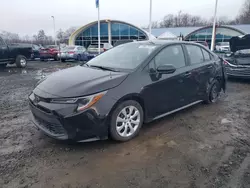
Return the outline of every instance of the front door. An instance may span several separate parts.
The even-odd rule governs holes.
[[[186,67],[186,62],[182,46],[180,45],[171,45],[161,50],[149,64],[147,68],[147,75],[145,78],[148,84],[143,90],[142,94],[145,101],[145,105],[147,106],[148,112],[147,112],[149,117],[153,118],[160,115],[173,110],[182,106],[182,99],[185,94],[185,87],[184,83],[185,83],[183,75],[185,71]],[[157,67],[166,64],[171,64],[175,66],[176,70],[173,74],[161,74],[157,71]]]
[[[4,42],[2,38],[0,38],[0,62],[7,61],[8,61],[8,48],[6,44]]]

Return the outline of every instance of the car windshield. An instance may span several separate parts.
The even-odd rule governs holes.
[[[98,56],[91,60],[87,63],[89,66],[97,66],[108,67],[118,69],[133,69],[135,68],[143,62],[152,52],[157,47],[155,44],[145,43],[129,43],[127,44],[121,45],[114,48]]]

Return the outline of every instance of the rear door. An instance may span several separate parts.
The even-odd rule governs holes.
[[[209,84],[210,78],[212,78],[214,74],[215,70],[215,63],[209,51],[204,48],[197,45],[190,44],[186,44],[186,51],[188,55],[189,59],[189,66],[188,71],[190,74],[189,80],[190,84],[190,90],[193,92],[190,92],[190,97],[191,101],[189,102],[192,102],[203,99],[206,94],[207,88]]]
[[[1,37],[0,40],[0,61],[3,62],[8,61],[8,47],[5,43]]]

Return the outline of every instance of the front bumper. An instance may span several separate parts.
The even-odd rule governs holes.
[[[74,105],[70,104],[65,105],[48,103],[42,101],[36,104],[30,100],[29,104],[32,114],[32,120],[36,127],[42,131],[47,135],[53,138],[60,140],[67,140],[82,141],[95,138],[102,139],[107,138],[108,134],[108,128],[106,122],[107,117],[96,112],[96,107],[92,108],[80,113],[72,113],[76,107]]]

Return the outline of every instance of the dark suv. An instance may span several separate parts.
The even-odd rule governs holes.
[[[96,57],[85,64],[57,72],[40,82],[29,97],[30,107],[33,114],[33,121],[36,126],[49,136],[62,140],[69,139],[80,141],[103,139],[109,136],[114,139],[120,141],[126,141],[131,139],[137,135],[143,123],[152,121],[201,102],[213,103],[217,101],[221,91],[226,89],[226,77],[224,71],[223,60],[203,46],[199,44],[187,42],[168,42],[167,41],[150,41],[132,42],[118,46]]]

